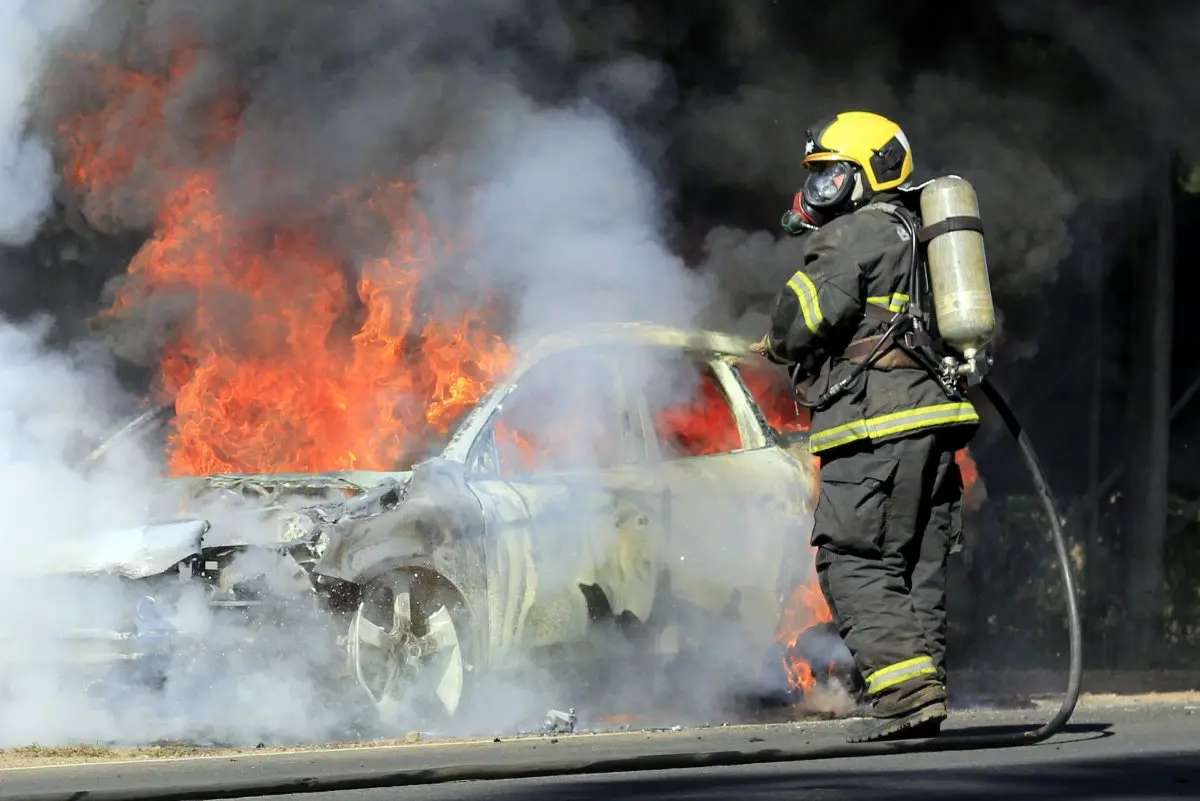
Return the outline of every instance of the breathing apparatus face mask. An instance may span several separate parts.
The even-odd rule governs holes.
[[[863,196],[862,183],[855,168],[850,162],[818,162],[811,171],[801,191],[795,195],[792,209],[785,213],[781,222],[786,233],[794,236],[819,227],[852,208],[852,203]]]

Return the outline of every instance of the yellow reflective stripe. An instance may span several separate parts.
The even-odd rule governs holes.
[[[798,271],[788,280],[787,285],[797,296],[806,326],[811,333],[819,334],[825,321],[820,307],[817,288],[811,279],[802,272]]]
[[[963,423],[978,422],[980,418],[974,407],[968,402],[953,402],[907,410],[850,422],[824,431],[813,433],[810,438],[810,451],[814,453],[868,438],[877,439],[930,427]]]
[[[890,665],[875,671],[865,677],[868,694],[874,695],[894,686],[913,679],[928,675],[936,674],[937,670],[931,657],[927,656],[921,656]]]
[[[908,306],[910,299],[908,295],[901,293],[894,293],[889,296],[873,296],[867,298],[867,302],[885,309],[894,313],[902,311]]]

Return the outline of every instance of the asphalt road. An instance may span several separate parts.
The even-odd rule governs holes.
[[[310,801],[382,801],[403,796],[407,801],[537,801],[553,799],[748,799],[774,797],[825,799],[873,798],[906,801],[958,798],[1009,799],[1142,799],[1200,797],[1200,708],[1177,704],[1081,709],[1068,731],[1040,745],[1012,749],[871,757],[770,765],[430,785],[296,794],[283,793],[270,797]],[[843,724],[834,722],[760,726],[520,738],[446,745],[433,744],[255,756],[213,757],[0,771],[0,799],[114,799],[190,787],[210,787],[227,799],[240,783],[302,782],[312,778],[339,778],[353,782],[403,770],[459,765],[535,765],[558,760],[602,760],[642,754],[813,748],[839,743]],[[996,732],[1039,720],[1040,713],[977,711],[955,714],[948,738],[967,730]]]

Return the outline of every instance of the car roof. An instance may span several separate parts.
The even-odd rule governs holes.
[[[582,325],[548,335],[539,340],[525,355],[522,361],[526,366],[560,352],[584,347],[629,345],[673,348],[742,360],[751,357],[748,341],[731,334],[699,329],[691,330],[657,324],[640,323],[613,323]]]

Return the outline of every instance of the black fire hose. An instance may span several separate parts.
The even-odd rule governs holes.
[[[1003,395],[986,378],[979,386],[1000,415],[1019,448],[1046,513],[1062,575],[1069,624],[1070,658],[1066,693],[1056,714],[1039,727],[1012,734],[944,736],[934,738],[789,749],[659,754],[601,760],[576,759],[528,764],[485,764],[340,775],[297,776],[285,781],[276,779],[219,781],[203,786],[113,789],[77,787],[70,791],[24,794],[25,801],[185,801],[272,796],[305,793],[350,791],[377,788],[438,784],[457,781],[513,780],[559,776],[720,767],[929,752],[977,750],[1031,745],[1045,740],[1061,730],[1071,717],[1080,695],[1082,671],[1082,639],[1080,615],[1061,520],[1043,472],[1029,439]]]
[[[1059,708],[1055,715],[1040,727],[1014,736],[1021,739],[1012,745],[1024,745],[1043,741],[1062,729],[1073,714],[1081,692],[1082,674],[1082,632],[1079,605],[1061,518],[1044,472],[1029,438],[1003,394],[989,380],[985,379],[980,384],[981,390],[1000,416],[1017,444],[1046,514],[1060,570],[1067,609],[1069,640],[1069,660],[1067,688]],[[1003,747],[1003,742],[991,746],[985,744],[980,747]],[[990,738],[982,737],[973,739],[979,743]]]

